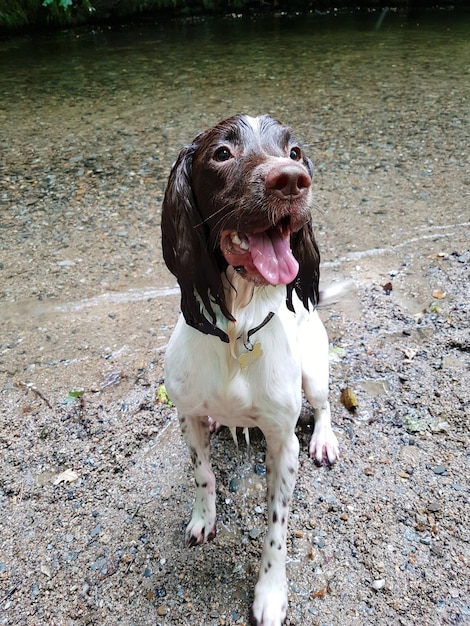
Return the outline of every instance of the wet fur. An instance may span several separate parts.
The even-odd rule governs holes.
[[[290,132],[272,119],[237,116],[198,136],[191,146],[182,151],[171,173],[163,207],[162,223],[165,259],[177,278],[182,292],[182,312],[168,346],[165,362],[165,380],[168,393],[177,407],[181,430],[189,449],[195,475],[196,495],[191,519],[186,530],[186,546],[194,546],[212,540],[216,534],[216,501],[215,478],[210,462],[210,417],[228,427],[260,427],[266,439],[267,527],[250,620],[258,626],[280,626],[285,620],[287,609],[286,546],[289,506],[297,475],[299,444],[294,430],[302,407],[302,388],[314,410],[315,427],[310,444],[310,454],[317,463],[333,463],[339,456],[338,444],[331,427],[328,397],[328,337],[314,306],[318,299],[319,258],[310,219],[303,225],[303,215],[310,215],[310,195],[300,198],[292,220],[293,228],[301,224],[291,237],[291,245],[299,264],[298,278],[290,285],[260,285],[245,279],[226,262],[218,244],[222,229],[265,223],[267,211],[273,220],[290,205],[268,197],[261,181],[259,187],[245,184],[252,169],[284,157],[287,144],[292,141]],[[238,159],[225,180],[215,174],[209,159],[222,135],[223,141],[246,142],[237,150]],[[259,326],[271,311],[276,314],[253,335],[253,342],[259,342],[264,353],[243,369],[238,358],[247,353],[247,336],[250,330]],[[304,157],[302,166],[311,175],[311,163]]]

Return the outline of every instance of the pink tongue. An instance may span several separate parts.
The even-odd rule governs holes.
[[[297,262],[292,253],[290,246],[290,236],[282,237],[280,233],[274,229],[266,232],[248,236],[251,254],[253,263],[260,274],[267,282],[274,285],[281,284],[287,284],[291,282],[296,278],[299,267]]]

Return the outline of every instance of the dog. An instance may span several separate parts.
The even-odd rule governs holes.
[[[178,280],[181,291],[181,314],[169,342],[165,358],[165,382],[168,394],[177,408],[180,426],[194,466],[196,493],[191,520],[186,528],[186,546],[200,545],[216,537],[216,502],[215,477],[210,462],[210,428],[212,420],[229,427],[260,428],[266,441],[267,529],[250,617],[252,625],[277,626],[285,622],[287,608],[286,541],[289,506],[297,475],[299,444],[294,430],[301,411],[302,388],[314,411],[314,428],[309,447],[311,457],[318,463],[334,463],[339,457],[339,445],[331,426],[328,396],[328,337],[316,310],[319,300],[319,253],[312,229],[312,163],[287,127],[268,116],[236,115],[197,135],[193,142],[182,149],[170,173],[162,207],[162,246],[165,263]]]

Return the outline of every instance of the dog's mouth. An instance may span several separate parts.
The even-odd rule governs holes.
[[[290,244],[290,236],[291,232],[289,220],[282,220],[277,224],[265,230],[251,233],[245,233],[234,230],[224,230],[221,235],[220,246],[226,261],[246,278],[258,283],[267,283],[272,285],[289,284],[297,277],[299,265],[292,252]]]

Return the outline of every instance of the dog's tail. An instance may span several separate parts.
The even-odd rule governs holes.
[[[354,288],[354,284],[352,280],[344,280],[335,282],[323,287],[319,293],[319,301],[318,308],[324,308],[332,305],[350,295]]]

